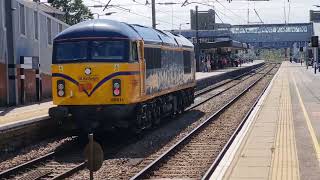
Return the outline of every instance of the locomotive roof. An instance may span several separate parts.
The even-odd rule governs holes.
[[[55,40],[70,39],[90,38],[97,37],[109,37],[124,38],[134,40],[141,39],[139,35],[129,26],[127,24],[115,21],[110,20],[98,19],[94,19],[96,20],[91,20],[80,23],[72,26],[68,28],[61,33],[56,36]]]
[[[55,37],[55,41],[72,39],[95,38],[95,37],[99,38],[103,37],[118,38],[122,38],[132,40],[139,40],[143,39],[146,44],[164,44],[170,46],[174,46],[193,47],[192,43],[181,35],[174,35],[169,32],[158,30],[152,28],[139,25],[130,25],[125,23],[112,20],[102,19],[94,19],[96,20],[91,20],[80,23],[72,26],[68,28],[59,34]]]

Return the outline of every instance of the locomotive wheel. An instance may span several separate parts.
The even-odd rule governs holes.
[[[184,98],[182,94],[181,94],[178,99],[178,103],[179,101],[178,106],[178,110],[177,114],[182,114],[184,111],[184,105],[183,98]]]
[[[148,107],[147,109],[146,107],[146,112],[145,127],[144,128],[146,129],[151,127],[152,125],[152,117],[153,119],[152,112],[152,108]]]
[[[137,109],[135,120],[131,126],[130,130],[135,134],[138,134],[142,132],[144,126],[144,122],[146,117],[145,110],[144,106],[142,106],[138,108]]]
[[[158,106],[156,105],[153,110],[154,125],[156,126],[160,124],[161,120],[161,110],[160,106]]]
[[[152,108],[151,108],[146,105],[142,105],[137,111],[136,119],[131,128],[131,129],[133,132],[133,133],[137,134],[141,133],[144,129],[150,128],[152,125]]]
[[[142,123],[141,115],[137,115],[136,120],[136,122],[132,125],[130,129],[134,134],[138,134],[142,132],[141,121]]]

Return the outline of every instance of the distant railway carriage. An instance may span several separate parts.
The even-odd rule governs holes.
[[[160,122],[161,117],[179,113],[194,102],[195,74],[194,47],[192,43],[182,36],[138,25],[134,25],[108,20],[91,20],[73,26],[65,30],[54,39],[54,47],[52,67],[52,82],[53,102],[58,107],[51,108],[49,113],[52,118],[62,123],[71,116],[72,121],[79,127],[87,132],[118,127],[130,128],[136,131],[149,127]]]

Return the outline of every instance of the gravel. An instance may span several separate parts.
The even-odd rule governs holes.
[[[177,117],[173,119],[166,119],[164,123],[157,128],[149,131],[142,137],[134,137],[126,136],[119,138],[121,143],[113,143],[118,137],[107,136],[106,141],[110,140],[112,143],[107,142],[102,145],[106,153],[102,168],[95,173],[95,179],[127,179],[139,171],[145,166],[160,155],[175,143],[191,131],[202,122],[210,115],[215,112],[233,97],[258,78],[257,75],[244,80],[240,85],[235,85],[231,83],[225,86],[220,87],[218,91],[225,89],[230,86],[235,86],[226,92],[210,100],[204,104]],[[41,156],[53,151],[65,144],[68,144],[74,137],[69,138],[57,138],[46,140],[31,146],[23,148],[19,151],[0,155],[0,172],[10,168]],[[86,170],[82,170],[77,174],[69,179],[88,179],[90,173]],[[198,102],[218,92],[216,91],[202,95],[197,98],[197,102]],[[123,146],[120,148],[117,146]],[[247,78],[247,76],[242,77]]]
[[[197,135],[186,145],[176,154],[171,157],[167,162],[162,164],[161,167],[149,178],[191,178],[200,179],[204,174],[209,167],[227,142],[233,133],[241,122],[243,118],[250,109],[252,105],[256,100],[259,95],[269,82],[270,78],[266,78],[260,82],[254,87],[250,91],[250,93],[248,93],[239,99],[236,103],[232,105],[221,115],[213,122]]]
[[[216,111],[237,94],[238,94],[250,84],[261,76],[259,75],[248,78],[238,85],[224,93],[214,98],[194,109],[185,113],[177,118],[173,121],[169,119],[158,128],[145,134],[139,141],[128,144],[125,148],[121,149],[118,153],[105,157],[105,160],[101,169],[95,173],[95,179],[128,179],[138,172],[149,163],[158,157],[175,143],[191,131],[208,117]],[[69,178],[72,179],[87,179],[89,176],[89,170],[84,170]],[[239,114],[244,112],[242,102],[236,110]],[[222,129],[226,127],[226,122],[220,122],[220,125]],[[262,80],[259,84],[265,81],[264,85],[271,79],[271,75],[267,80]],[[204,99],[204,96],[209,96],[209,93],[198,98]],[[226,137],[232,135],[226,133]],[[218,137],[216,133],[214,137]],[[220,121],[215,122],[219,124]],[[235,110],[233,110],[234,115]]]
[[[63,146],[63,145],[68,143],[74,139],[73,137],[64,138],[60,137],[60,138],[49,139],[36,144],[37,145],[32,145],[21,149],[21,150],[14,152],[0,155],[0,171],[3,171],[18,165],[34,159],[47,154],[55,150],[59,147]]]

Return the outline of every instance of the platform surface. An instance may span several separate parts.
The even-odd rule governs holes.
[[[43,118],[47,118],[48,116],[48,109],[54,106],[51,101],[49,102],[42,103],[38,104],[35,104],[24,106],[5,108],[1,108],[0,106],[0,130],[5,128],[9,124],[11,128],[14,123],[18,123],[18,124],[31,122],[35,119]],[[227,68],[207,73],[196,73],[196,78],[197,80],[215,76],[229,72],[234,71],[238,69],[250,66],[252,66],[265,62],[262,60],[256,60],[252,63],[246,63],[241,66],[243,67],[231,68]]]
[[[54,106],[51,100],[50,102],[46,102],[38,104],[35,104],[23,106],[4,108],[0,108],[0,127],[15,123],[23,123],[26,121],[32,121],[30,120],[46,117],[48,116],[48,109]]]
[[[319,146],[320,138],[320,73],[314,75],[312,70],[307,70],[299,64],[284,62],[264,95],[259,102],[255,109],[251,114],[248,120],[212,176],[211,179],[230,179],[234,180],[255,179],[267,179],[292,180],[296,179],[315,180],[320,180],[320,150]]]
[[[265,61],[263,60],[255,60],[251,63],[245,63],[240,66],[242,67],[228,67],[223,69],[215,70],[211,72],[197,72],[196,75],[196,80],[199,80],[210,77],[222,74],[233,71],[238,69],[247,67],[256,65],[257,64],[263,63]]]

